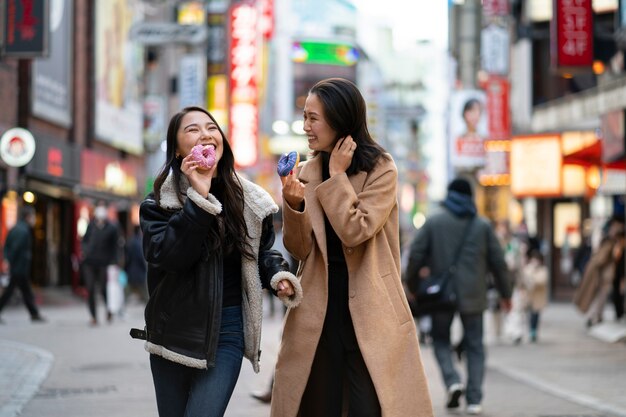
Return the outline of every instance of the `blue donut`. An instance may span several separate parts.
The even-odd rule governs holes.
[[[292,171],[299,161],[299,155],[297,151],[292,151],[282,155],[279,160],[277,164],[277,172],[279,176],[284,177],[288,175]]]

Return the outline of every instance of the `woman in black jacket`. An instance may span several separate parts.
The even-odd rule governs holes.
[[[302,296],[300,284],[279,252],[271,249],[274,239],[272,216],[278,209],[270,195],[260,187],[236,174],[232,149],[214,118],[204,108],[186,107],[171,118],[167,133],[166,163],[154,183],[154,190],[141,204],[140,213],[144,254],[148,264],[148,286],[150,297],[145,311],[146,331],[133,331],[134,337],[146,338],[145,348],[149,353],[159,415],[168,417],[188,415],[223,416],[239,375],[243,355],[251,361],[256,373],[259,369],[263,288],[270,288],[289,307],[297,306]],[[198,144],[215,147],[215,162],[209,169],[202,169],[191,153],[191,148]]]

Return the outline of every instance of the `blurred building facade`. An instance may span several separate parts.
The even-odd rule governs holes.
[[[79,285],[78,264],[80,253],[79,242],[95,200],[102,199],[111,203],[111,215],[125,228],[131,223],[136,204],[143,191],[144,167],[140,89],[137,79],[143,59],[132,59],[133,53],[124,42],[123,31],[134,15],[134,11],[117,1],[109,2],[81,0],[19,1],[2,2],[4,20],[2,26],[4,37],[0,59],[0,88],[4,107],[0,115],[0,132],[3,136],[0,166],[0,180],[2,191],[2,209],[0,219],[1,242],[16,220],[18,206],[31,203],[37,210],[33,279],[37,285]],[[28,160],[15,159],[9,144],[21,141],[32,151]]]
[[[614,214],[623,214],[626,185],[624,122],[625,117],[623,43],[625,5],[623,1],[562,0],[490,1],[465,0],[452,7],[451,53],[457,63],[457,90],[466,89],[482,92],[485,114],[483,161],[471,166],[452,166],[452,170],[473,176],[479,192],[480,210],[494,221],[508,220],[514,227],[523,227],[546,242],[545,251],[550,264],[552,297],[559,299],[570,299],[577,283],[571,281],[572,257],[589,231],[599,235],[605,221]]]

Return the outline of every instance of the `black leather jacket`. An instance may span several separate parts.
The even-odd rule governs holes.
[[[141,204],[140,213],[144,254],[148,263],[148,286],[150,298],[145,310],[146,330],[146,350],[187,366],[202,368],[215,366],[215,358],[220,326],[222,302],[222,253],[218,251],[209,251],[207,243],[210,228],[217,227],[217,217],[199,206],[191,198],[187,198],[181,208],[173,209],[164,208],[154,200],[154,195],[150,194]],[[258,273],[252,274],[260,278],[262,287],[270,289],[270,281],[276,273],[289,270],[289,265],[280,252],[271,249],[275,238],[271,212],[262,221],[260,241],[258,249]],[[244,304],[249,303],[249,297],[262,297],[261,290],[251,296],[242,283]],[[251,354],[254,365],[260,355],[259,351]]]

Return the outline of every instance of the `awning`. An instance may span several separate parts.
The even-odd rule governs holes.
[[[569,164],[585,166],[585,167],[596,166],[607,169],[626,170],[626,158],[624,155],[614,161],[610,162],[602,161],[602,142],[599,139],[590,145],[568,155],[563,155],[563,164]]]

